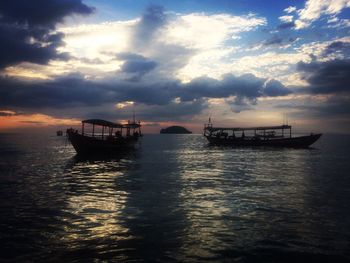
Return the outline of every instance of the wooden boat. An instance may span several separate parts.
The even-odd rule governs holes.
[[[140,122],[136,123],[135,121],[126,124],[114,123],[109,121],[97,119],[82,120],[82,128],[80,133],[72,128],[67,130],[67,137],[78,154],[89,154],[112,153],[116,153],[128,149],[133,148],[135,144],[142,135]],[[87,132],[87,124],[92,125],[92,131]]]
[[[288,125],[275,126],[257,127],[241,128],[237,127],[233,128],[217,127],[213,127],[212,123],[210,122],[204,126],[204,135],[208,140],[210,144],[217,145],[247,146],[267,146],[282,147],[303,148],[307,148],[318,140],[322,134],[314,134],[312,133],[308,135],[295,137],[292,136],[292,126]]]

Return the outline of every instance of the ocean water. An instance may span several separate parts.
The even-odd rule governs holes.
[[[97,262],[101,261],[114,262],[311,262],[350,262],[350,137],[345,135],[325,135],[310,149],[238,148],[209,146],[201,135],[146,135],[134,151],[107,158],[92,157],[87,159],[76,156],[74,150],[66,141],[65,137],[57,137],[50,134],[0,134],[0,262]]]

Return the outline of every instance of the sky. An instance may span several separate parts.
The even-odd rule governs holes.
[[[172,125],[182,125],[195,132],[200,132],[210,116],[214,125],[241,127],[269,125],[276,125],[288,122],[301,132],[350,133],[350,0],[287,0],[283,1],[267,0],[188,0],[176,1],[117,0],[7,0],[0,3],[0,131],[19,130],[26,128],[66,127],[78,125],[82,119],[98,118],[119,122],[130,120],[135,110],[137,119],[142,121],[146,133],[159,132],[160,128]]]

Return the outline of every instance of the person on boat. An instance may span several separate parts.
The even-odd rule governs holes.
[[[232,136],[231,134],[228,138],[234,140],[235,138],[235,134],[236,133],[232,132]]]
[[[120,138],[121,136],[121,135],[120,131],[116,131],[115,134],[115,135],[116,138]]]
[[[66,131],[67,136],[69,133],[73,131],[73,128],[71,127],[70,129],[69,127]]]

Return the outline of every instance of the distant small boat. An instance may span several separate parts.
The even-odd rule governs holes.
[[[115,123],[99,119],[91,119],[87,120],[82,120],[82,126],[81,133],[71,128],[67,130],[67,137],[78,154],[112,153],[132,148],[142,135],[140,122],[129,122],[126,124]],[[87,133],[86,124],[92,125],[92,131]],[[100,133],[96,133],[96,126],[101,128]]]
[[[63,136],[63,131],[62,130],[58,130],[56,133],[57,136]]]
[[[307,148],[318,140],[322,134],[313,134],[295,137],[292,136],[292,126],[288,125],[275,126],[257,127],[242,128],[236,127],[232,128],[218,127],[213,127],[212,123],[210,122],[204,126],[204,136],[206,137],[210,144],[219,145],[246,146],[269,146],[280,147],[303,148]]]

